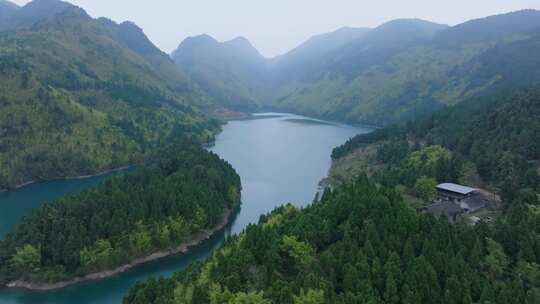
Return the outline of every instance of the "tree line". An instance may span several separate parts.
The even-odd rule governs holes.
[[[503,91],[484,97],[471,99],[458,105],[401,125],[397,125],[377,130],[370,134],[356,136],[334,150],[332,154],[333,159],[340,159],[361,147],[377,145],[377,161],[394,169],[383,173],[382,180],[388,185],[399,183],[410,184],[414,179],[424,175],[434,178],[440,182],[447,181],[458,181],[469,165],[488,184],[500,192],[506,202],[511,202],[521,190],[529,189],[540,193],[540,119],[540,84],[509,91]],[[403,167],[413,153],[417,153],[430,146],[439,146],[450,151],[450,155],[440,158],[439,163],[426,170],[403,172]]]
[[[230,164],[222,160],[218,156],[195,145],[187,144],[166,149],[157,160],[134,170],[111,178],[95,187],[65,196],[36,209],[19,223],[0,243],[0,284],[19,279],[35,282],[55,282],[125,264],[134,259],[156,251],[175,247],[195,233],[212,228],[222,221],[226,211],[234,209],[240,202],[240,179]]]
[[[540,189],[538,173],[540,122],[540,85],[477,99],[406,124],[393,126],[355,137],[333,151],[332,159],[338,159],[369,145],[376,146],[375,161],[384,167],[370,177],[363,175],[339,184],[332,190],[326,190],[321,199],[305,209],[284,206],[261,218],[259,224],[250,226],[240,235],[232,237],[207,262],[197,263],[167,279],[152,279],[134,286],[124,299],[124,303],[281,303],[472,303],[540,303]],[[450,224],[447,220],[416,211],[402,197],[396,185],[404,185],[427,197],[437,181],[459,181],[467,170],[474,170],[486,182],[500,190],[506,207],[502,216],[492,224],[481,222],[474,226]]]
[[[184,271],[176,273],[172,279],[154,279],[135,285],[124,299],[124,303],[278,303],[282,304],[321,303],[497,303],[538,303],[540,299],[540,243],[538,239],[540,215],[535,209],[538,201],[522,201],[519,208],[513,208],[510,222],[502,221],[493,228],[481,223],[476,226],[454,225],[426,214],[418,213],[407,204],[395,190],[377,184],[364,176],[325,192],[320,201],[302,210],[289,205],[277,209],[269,215],[262,217],[258,225],[251,225],[241,234],[232,238],[206,262],[194,264]]]

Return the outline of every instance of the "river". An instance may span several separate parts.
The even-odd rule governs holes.
[[[356,134],[368,132],[369,129],[332,123],[290,114],[264,113],[245,120],[233,121],[224,126],[211,150],[232,164],[242,178],[242,206],[227,228],[203,244],[192,249],[189,253],[171,257],[137,267],[130,271],[105,280],[85,283],[59,290],[44,292],[33,292],[11,289],[0,289],[0,304],[32,304],[37,303],[54,304],[75,303],[82,304],[89,303],[93,304],[120,303],[128,288],[138,281],[152,277],[167,276],[186,267],[191,262],[207,258],[221,243],[228,234],[241,232],[249,223],[256,223],[261,215],[269,212],[283,203],[291,203],[298,206],[309,204],[313,199],[318,188],[318,182],[326,176],[331,162],[330,157],[331,150]],[[57,181],[32,185],[14,192],[0,194],[0,238],[16,224],[17,220],[45,202],[67,193],[77,191],[96,184],[111,175],[107,175],[83,180]]]

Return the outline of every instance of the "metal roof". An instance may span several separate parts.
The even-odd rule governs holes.
[[[477,189],[469,187],[451,183],[443,183],[439,185],[438,184],[437,188],[443,190],[449,191],[465,195],[475,191],[477,191]]]

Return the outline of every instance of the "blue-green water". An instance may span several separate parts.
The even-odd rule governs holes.
[[[259,115],[252,119],[231,122],[224,127],[212,150],[233,165],[242,178],[242,208],[235,216],[228,227],[208,241],[192,250],[187,254],[171,257],[137,267],[130,271],[105,280],[80,284],[60,290],[47,292],[32,292],[10,289],[0,289],[0,304],[23,303],[27,304],[40,303],[52,304],[75,303],[120,303],[128,288],[136,282],[150,277],[169,276],[176,271],[183,269],[191,262],[204,259],[220,245],[225,236],[242,231],[250,223],[257,222],[261,214],[267,213],[279,205],[289,202],[299,206],[310,203],[316,194],[318,182],[326,175],[330,165],[330,154],[333,147],[341,144],[357,133],[367,132],[367,129],[329,123],[294,115],[269,113]],[[61,181],[32,185],[12,193],[0,193],[0,238],[15,225],[18,219],[45,202],[69,192],[77,191],[96,184],[109,176],[102,176],[83,180]]]

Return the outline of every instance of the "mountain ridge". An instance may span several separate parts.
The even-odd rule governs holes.
[[[536,10],[523,10],[474,20],[454,26],[449,26],[418,19],[398,19],[387,22],[373,29],[360,31],[341,42],[339,47],[328,46],[323,50],[304,51],[319,35],[282,56],[251,61],[252,73],[242,67],[242,62],[232,62],[232,57],[241,58],[237,56],[214,54],[215,65],[221,65],[219,71],[208,67],[197,58],[188,58],[179,49],[175,53],[176,62],[182,67],[197,65],[195,81],[203,88],[212,88],[217,104],[231,105],[231,96],[237,101],[235,108],[242,108],[243,102],[248,101],[250,110],[254,107],[291,112],[335,120],[376,125],[384,125],[413,118],[418,115],[439,109],[445,105],[458,103],[470,97],[488,94],[498,90],[528,84],[532,81],[540,80],[540,62],[533,57],[539,50],[540,12]],[[343,30],[321,35],[338,40],[339,33]]]

